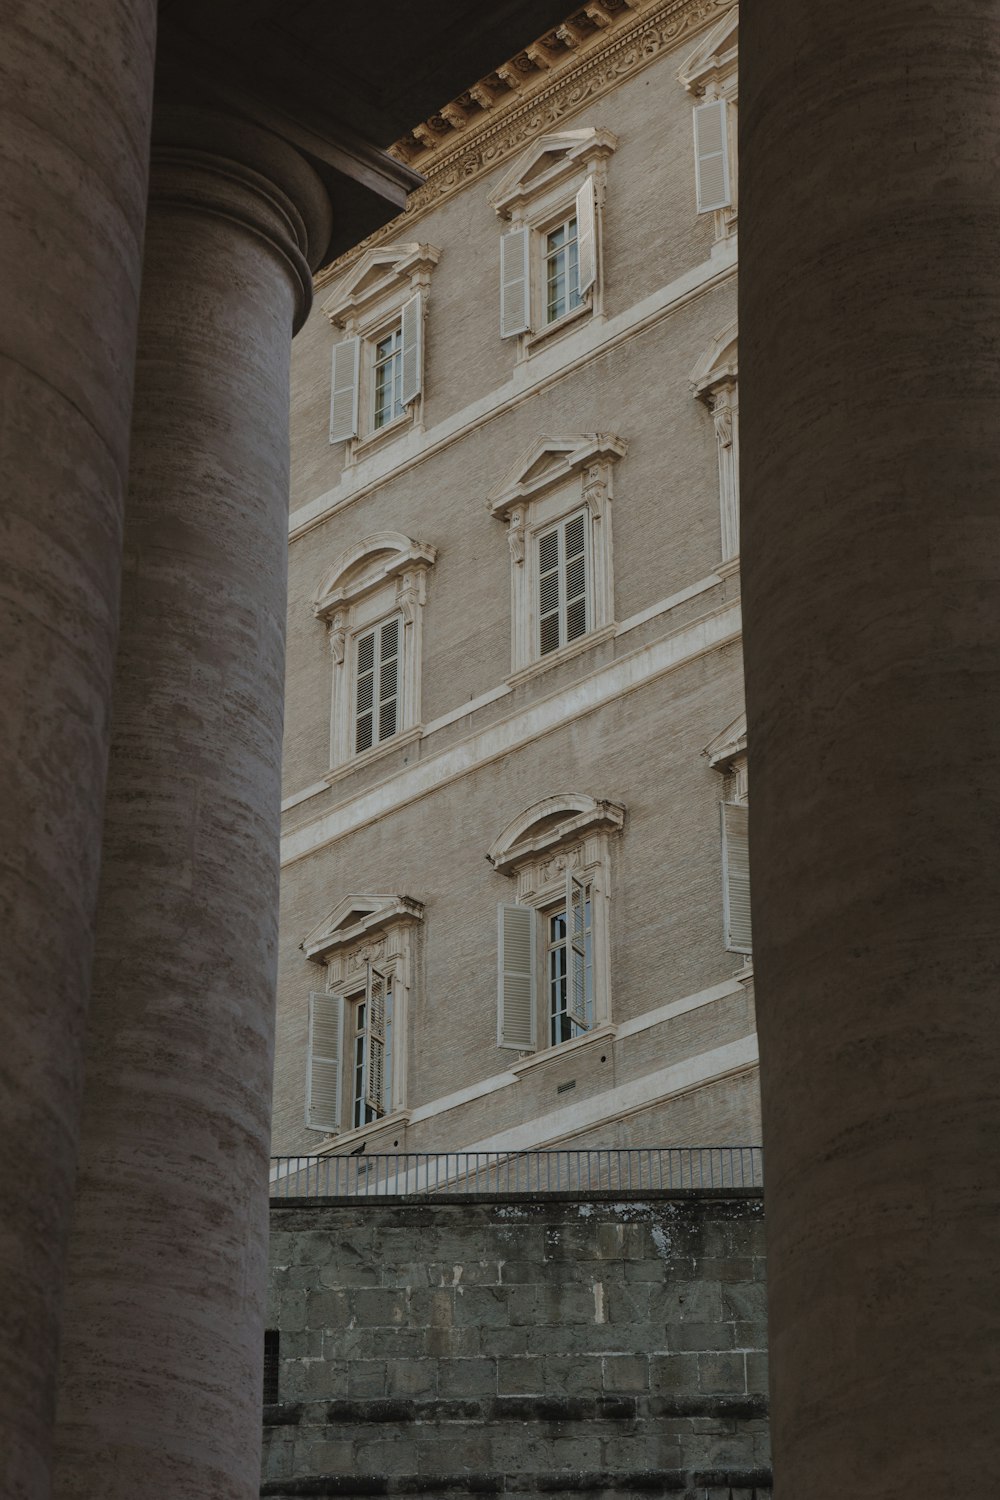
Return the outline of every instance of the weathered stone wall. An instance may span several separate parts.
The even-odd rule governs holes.
[[[281,1329],[280,1404],[265,1408],[264,1495],[270,1497],[477,1493],[632,1495],[674,1493],[701,1500],[764,1500],[770,1493],[767,1408],[763,1206],[759,1193],[483,1199],[424,1202],[337,1200],[272,1208],[270,1327]]]

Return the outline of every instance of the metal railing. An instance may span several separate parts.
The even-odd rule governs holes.
[[[270,1196],[282,1199],[309,1199],[327,1197],[385,1197],[481,1194],[488,1195],[609,1192],[716,1189],[761,1187],[763,1182],[763,1154],[760,1146],[712,1146],[704,1147],[647,1147],[539,1150],[511,1153],[487,1152],[413,1152],[271,1157]]]

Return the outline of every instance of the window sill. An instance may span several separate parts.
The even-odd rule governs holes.
[[[529,356],[538,349],[542,347],[551,339],[555,339],[564,331],[573,326],[583,318],[593,317],[595,310],[590,295],[578,306],[537,331],[532,331],[523,335],[523,346],[525,355]]]
[[[551,1046],[537,1052],[511,1065],[509,1071],[519,1076],[541,1066],[563,1060],[568,1054],[583,1050],[601,1043],[613,1042],[617,1034],[617,1028],[612,1022],[601,1022],[585,1034],[572,1040]]]
[[[399,1108],[363,1126],[340,1132],[336,1134],[328,1133],[329,1140],[318,1149],[317,1155],[350,1155],[352,1148],[387,1129],[405,1128],[409,1123],[410,1111],[404,1107]],[[363,1155],[358,1158],[359,1162],[363,1161]]]
[[[617,624],[613,621],[599,629],[591,632],[557,651],[540,658],[517,670],[505,679],[507,686],[513,688],[556,665],[573,658],[590,648],[613,638],[617,631]]]
[[[388,754],[393,750],[402,748],[412,744],[423,736],[423,724],[412,727],[347,760],[342,764],[331,769],[323,778],[325,783],[329,786]]]
[[[384,426],[361,437],[354,438],[352,445],[351,458],[352,463],[361,461],[416,425],[415,418],[415,401],[403,414]]]

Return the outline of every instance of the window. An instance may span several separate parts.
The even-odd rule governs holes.
[[[749,957],[752,951],[748,825],[749,802],[746,717],[744,713],[716,737],[704,751],[712,768],[725,778],[723,796],[720,806],[722,882],[722,906],[724,945],[727,950]]]
[[[305,1112],[307,1126],[333,1135],[377,1126],[389,1116],[398,1116],[406,1091],[406,1061],[404,1040],[415,966],[415,933],[424,913],[421,904],[403,896],[356,896],[347,898],[302,945],[308,959],[324,968],[326,988],[310,993]]]
[[[544,965],[546,990],[546,1009],[551,1046],[572,1039],[590,1029],[593,1023],[593,933],[591,881],[578,879],[570,870],[566,900],[544,912],[546,924]]]
[[[360,755],[371,755],[420,734],[422,616],[426,595],[426,576],[435,559],[436,550],[395,532],[375,533],[347,551],[322,581],[314,601],[315,616],[328,627],[333,669],[331,696],[330,767],[328,778],[346,774]]]
[[[374,363],[372,428],[377,430],[403,415],[402,384],[402,328],[401,324],[374,345]]]
[[[355,752],[360,753],[394,736],[397,732],[400,720],[400,684],[399,661],[401,638],[401,620],[398,616],[381,623],[357,636],[355,642]]]
[[[583,300],[580,288],[579,245],[576,214],[546,234],[544,255],[545,317],[546,323],[552,323],[580,305]]]
[[[492,515],[506,522],[512,570],[512,681],[614,630],[613,582],[611,575],[611,473],[613,464],[626,453],[625,443],[611,434],[594,434],[538,441],[488,497]]]
[[[536,341],[580,316],[603,313],[600,271],[600,223],[605,191],[607,161],[618,144],[611,132],[591,128],[542,136],[506,175],[488,199],[499,216],[510,223],[500,237],[500,337],[519,339],[519,355],[526,356]]]
[[[576,795],[545,799],[515,820],[494,844],[489,856],[496,869],[516,882],[516,901],[501,900],[498,910],[498,1046],[525,1052],[579,1039],[610,1018],[610,960],[608,926],[608,888],[610,881],[610,836],[623,828],[624,808]]]
[[[345,462],[350,464],[363,453],[366,444],[422,420],[423,370],[423,339],[431,272],[441,253],[432,246],[409,243],[376,247],[362,255],[322,305],[329,319],[345,335],[334,347],[332,357],[330,443],[346,443]]]
[[[392,1088],[391,1066],[392,1056],[392,976],[369,964],[366,988],[355,995],[345,997],[350,1017],[350,1050],[348,1064],[350,1072],[350,1123],[353,1129],[374,1121],[391,1110]]]
[[[715,240],[723,240],[735,232],[737,223],[736,118],[738,99],[738,14],[735,7],[704,38],[679,71],[679,80],[696,100],[693,110],[693,129],[696,209],[699,214],[714,214]]]
[[[280,1329],[267,1329],[264,1335],[263,1396],[264,1406],[277,1404],[280,1399]]]
[[[705,404],[712,416],[718,457],[720,509],[721,555],[723,563],[739,557],[739,436],[738,357],[736,325],[732,323],[718,335],[691,373],[692,393]]]
[[[582,511],[539,534],[537,538],[537,559],[539,655],[543,656],[586,634],[588,625],[587,580],[587,513]]]

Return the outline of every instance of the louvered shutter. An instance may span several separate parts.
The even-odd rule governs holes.
[[[588,626],[586,541],[586,518],[582,512],[564,522],[565,596],[565,639],[568,643],[586,634]]]
[[[724,912],[725,946],[729,951],[751,953],[750,871],[748,840],[748,807],[742,804],[722,803],[723,904]]]
[[[397,618],[386,622],[380,627],[379,656],[378,739],[380,743],[396,734],[399,722],[399,652],[400,622]]]
[[[529,231],[523,228],[512,230],[500,238],[501,285],[500,309],[501,337],[506,338],[528,331],[530,324],[529,268]]]
[[[404,407],[411,403],[422,391],[422,365],[423,359],[422,344],[423,320],[422,297],[419,291],[403,305],[401,319],[402,366],[401,401]]]
[[[373,630],[358,637],[356,643],[355,724],[355,754],[371,748],[375,739],[374,716],[374,702],[376,673],[375,654],[377,632]]]
[[[333,349],[330,427],[330,443],[342,442],[356,436],[358,431],[359,383],[360,338],[354,337],[338,343]]]
[[[344,1003],[341,996],[324,992],[312,992],[309,998],[309,1024],[306,1111],[306,1126],[330,1131],[339,1130],[341,1123],[341,1089]]]
[[[498,914],[498,1046],[532,1051],[535,1046],[535,926],[536,914],[533,908],[500,903]]]
[[[566,896],[568,979],[567,1010],[571,1020],[584,1029],[588,1028],[586,986],[586,907],[587,891],[586,884],[568,869],[567,873]]]
[[[715,100],[695,107],[693,112],[696,168],[697,210],[702,213],[728,206],[731,201],[729,159],[727,105],[725,100]]]
[[[560,618],[560,603],[561,591],[560,528],[556,528],[541,535],[537,538],[538,580],[539,654],[543,656],[557,649],[561,643]]]
[[[385,1113],[386,1012],[389,977],[369,962],[367,966],[366,995],[366,1053],[367,1065],[366,1104],[379,1116]]]
[[[576,212],[578,243],[578,269],[579,291],[581,298],[595,282],[597,273],[596,256],[596,204],[594,179],[589,175],[576,195]]]

